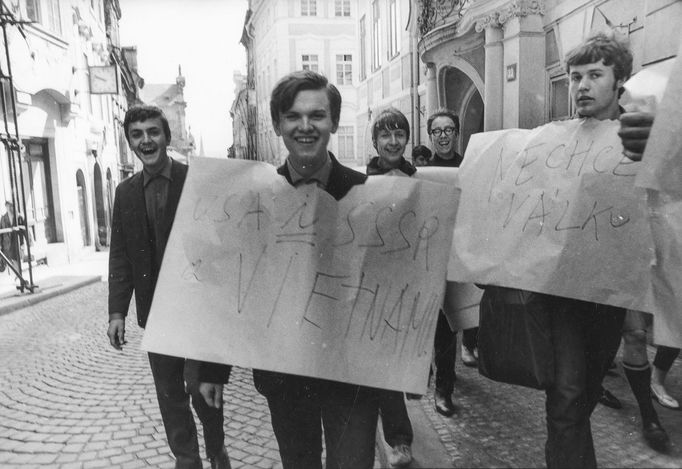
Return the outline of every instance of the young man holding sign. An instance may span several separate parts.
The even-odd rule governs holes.
[[[373,467],[375,438],[378,412],[375,390],[367,387],[335,381],[260,370],[253,370],[255,387],[267,398],[273,429],[277,440],[284,469],[322,469],[322,435],[324,430],[327,468],[368,469]],[[337,131],[340,115],[341,97],[336,87],[320,74],[310,71],[300,71],[289,74],[278,82],[272,93],[270,107],[273,124],[276,134],[281,137],[289,153],[285,163],[276,170],[292,186],[315,184],[338,200],[344,197],[354,185],[363,184],[368,177],[341,165],[327,149],[331,135]],[[220,365],[207,364],[200,369],[201,391],[208,403],[218,404],[223,385],[230,373]]]
[[[170,159],[166,150],[172,136],[168,122],[161,109],[153,106],[134,106],[127,111],[123,126],[130,147],[143,164],[143,169],[118,185],[115,195],[109,263],[109,324],[107,333],[112,347],[120,351],[125,343],[125,320],[133,292],[135,292],[138,325],[145,328],[164,253],[188,169],[186,165]],[[203,425],[206,449],[212,468],[230,469],[230,462],[224,446],[223,411],[221,404],[217,409],[209,407],[199,393],[196,381],[189,385],[190,395],[185,388],[185,372],[196,374],[197,363],[176,357],[149,352],[149,360],[168,443],[176,459],[176,468],[191,469],[202,467],[195,423],[189,403],[191,393],[193,407]]]
[[[487,286],[480,304],[492,309],[491,319],[496,312],[519,306],[518,299],[523,298],[522,306],[536,308],[548,314],[548,330],[542,330],[551,337],[550,354],[554,357],[553,383],[545,388],[548,436],[545,449],[547,467],[593,468],[597,465],[591,432],[590,417],[600,397],[602,380],[618,349],[625,313],[623,308],[564,297],[492,286]],[[623,84],[630,75],[632,67],[632,55],[626,46],[614,38],[603,34],[595,34],[568,54],[566,61],[570,84],[570,92],[578,117],[588,125],[591,120],[617,120],[621,111],[618,101]]]

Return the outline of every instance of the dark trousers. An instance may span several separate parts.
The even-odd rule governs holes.
[[[342,383],[288,375],[279,375],[285,377],[279,390],[269,389],[264,393],[270,410],[272,426],[278,443],[283,469],[322,469],[322,429],[324,429],[326,456],[326,469],[371,469],[374,464],[376,427],[378,416],[376,389]],[[264,389],[257,384],[257,388]]]
[[[473,352],[473,351],[477,346],[477,341],[478,327],[467,329],[462,330],[462,345],[469,350]]]
[[[455,369],[457,334],[451,330],[443,311],[441,310],[438,317],[435,334],[434,347],[435,383],[436,390],[443,394],[451,394],[454,389],[454,383],[456,378]]]
[[[653,363],[655,367],[663,371],[668,372],[671,368],[675,360],[678,356],[680,352],[680,348],[675,348],[664,346],[657,346],[657,351]]]
[[[413,432],[410,420],[407,411],[403,392],[387,390],[377,390],[377,395],[379,411],[381,418],[383,432],[385,441],[392,447],[402,444],[411,445],[413,440]]]
[[[596,461],[590,423],[590,417],[599,399],[602,380],[617,351],[620,341],[625,309],[563,298],[549,297],[547,301],[551,314],[551,332],[554,350],[555,370],[555,385],[546,391],[546,405],[548,436],[545,449],[547,468],[596,468]]]
[[[451,330],[446,317],[441,309],[438,318],[436,328],[434,343],[435,387],[441,394],[451,394],[454,389],[454,384],[456,377],[455,370],[455,366],[457,351],[457,332]],[[467,329],[463,331],[462,344],[468,349],[472,351],[477,347],[477,339],[478,327]]]
[[[207,455],[209,458],[220,453],[224,445],[223,414],[223,409],[216,409],[208,406],[199,392],[196,380],[197,362],[181,358],[152,353],[148,353],[149,360],[156,389],[159,406],[169,446],[176,459],[176,468],[202,468],[202,463],[199,451],[196,427],[189,403],[191,397],[193,407],[202,424]],[[187,377],[190,394],[185,391],[185,373]]]

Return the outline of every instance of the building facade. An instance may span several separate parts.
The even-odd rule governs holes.
[[[281,77],[295,70],[308,69],[322,73],[339,89],[343,101],[338,131],[331,139],[329,149],[342,161],[351,165],[358,160],[355,150],[357,138],[356,118],[357,112],[356,84],[358,80],[357,67],[357,39],[356,35],[358,0],[251,0],[245,24],[245,37],[241,41],[246,46],[248,59],[247,86],[252,86],[255,103],[255,129],[249,129],[256,134],[256,159],[276,164],[281,163],[286,156],[286,150],[273,130],[269,109],[270,92]],[[235,131],[242,124],[234,122]],[[248,92],[242,99],[249,97]]]
[[[256,116],[255,97],[255,90],[249,86],[247,77],[236,70],[233,75],[233,79],[235,86],[235,97],[230,112],[233,123],[233,143],[228,156],[232,158],[254,160],[256,159],[256,133],[247,131],[250,129],[255,129]]]
[[[118,24],[121,14],[118,0],[11,0],[3,2],[9,11],[4,15],[9,60],[2,58],[2,81],[7,106],[0,129],[3,139],[11,139],[18,133],[19,144],[15,154],[9,146],[0,147],[0,186],[5,200],[14,200],[19,212],[25,214],[29,222],[34,256],[46,259],[48,263],[63,263],[80,258],[83,252],[108,245],[114,190],[117,183],[132,170],[131,160],[119,128],[131,97],[136,97],[136,72],[129,70],[118,41]],[[16,117],[11,110],[11,94],[16,102]],[[10,67],[13,87],[9,82]]]
[[[426,132],[422,135],[413,129],[425,129],[425,118],[423,120],[425,85],[419,82],[423,75],[417,52],[417,32],[414,7],[410,0],[374,0],[359,3],[358,22],[358,109],[356,116],[356,126],[358,133],[356,153],[363,158],[357,164],[366,164],[376,152],[372,145],[371,126],[374,117],[385,108],[392,107],[399,109],[407,118],[411,125],[410,147],[422,143]]]
[[[531,128],[549,121],[566,118],[573,114],[565,68],[564,56],[593,31],[611,29],[628,38],[634,57],[634,72],[653,64],[676,56],[680,36],[675,31],[676,25],[682,24],[682,2],[669,0],[419,0],[413,3],[418,29],[418,51],[420,60],[426,66],[425,87],[426,116],[438,107],[449,107],[460,116],[462,123],[461,153],[465,150],[470,135],[478,131],[517,127]]]
[[[471,134],[478,132],[508,128],[531,128],[550,121],[570,117],[573,113],[563,56],[594,30],[612,30],[628,38],[634,57],[634,72],[675,56],[680,42],[674,28],[682,22],[682,2],[675,0],[370,0],[363,2],[344,0],[252,0],[245,22],[242,40],[247,52],[247,80],[232,108],[240,110],[242,117],[233,124],[235,136],[253,136],[256,140],[256,159],[278,163],[285,153],[271,128],[268,95],[278,78],[295,69],[310,68],[326,74],[338,85],[343,94],[342,121],[331,146],[344,162],[362,166],[375,152],[372,146],[370,128],[373,117],[388,105],[400,109],[411,123],[411,146],[429,143],[425,120],[439,107],[449,108],[461,117],[461,136],[457,151],[464,155]],[[251,123],[244,116],[249,105],[256,115]],[[352,86],[346,86],[344,70],[348,70]],[[346,65],[343,61],[346,52],[353,55]],[[348,43],[349,36],[355,36],[356,46]]]

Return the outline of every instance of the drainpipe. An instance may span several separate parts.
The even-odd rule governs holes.
[[[407,26],[410,30],[410,45],[409,50],[411,67],[410,80],[410,93],[412,112],[412,133],[413,147],[421,144],[420,125],[420,120],[421,116],[419,102],[419,58],[418,39],[416,21],[412,21],[412,14],[410,14],[410,21],[412,23]],[[412,2],[409,3],[412,9]],[[411,13],[417,14],[412,10]]]

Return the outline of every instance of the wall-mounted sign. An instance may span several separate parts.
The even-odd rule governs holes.
[[[512,81],[516,80],[517,74],[517,65],[515,62],[514,64],[508,65],[506,67],[506,81]]]
[[[89,67],[90,89],[90,94],[118,94],[118,75],[115,65],[111,65],[107,66],[93,66]]]

